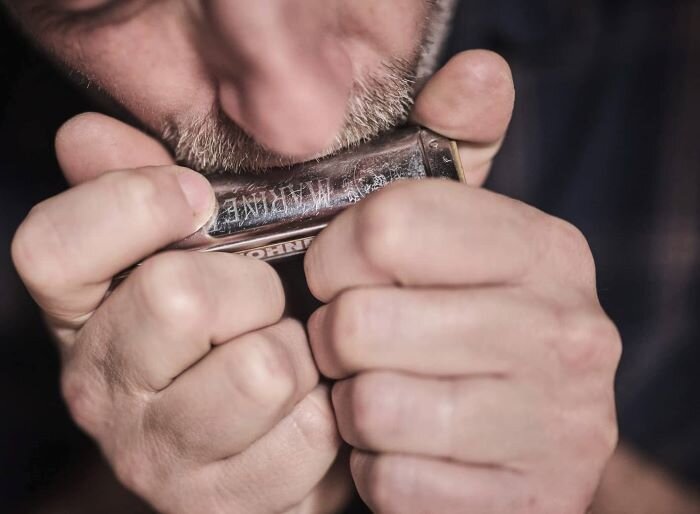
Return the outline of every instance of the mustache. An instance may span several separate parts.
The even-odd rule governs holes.
[[[200,119],[180,120],[168,120],[161,130],[161,139],[170,149],[177,163],[207,175],[222,173],[260,173],[269,168],[289,166],[298,162],[290,157],[273,152],[257,142],[230,119],[218,105],[213,106],[208,114]],[[355,82],[347,105],[344,123],[333,144],[317,157],[329,155],[346,148],[366,142],[406,122],[412,106],[416,79],[417,58],[412,61],[401,59],[395,59],[382,65],[381,69]]]

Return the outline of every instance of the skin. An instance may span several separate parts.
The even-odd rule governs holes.
[[[457,55],[431,79],[416,100],[413,120],[458,141],[469,185],[430,181],[396,184],[340,215],[312,246],[304,264],[311,291],[325,303],[305,327],[283,315],[285,299],[277,274],[267,264],[232,255],[153,252],[194,232],[213,212],[213,193],[201,175],[177,166],[157,140],[116,120],[92,113],[68,121],[56,137],[56,151],[71,189],[36,206],[18,230],[11,249],[15,265],[55,333],[64,357],[62,389],[75,421],[98,441],[120,480],[162,512],[337,512],[347,500],[351,477],[362,498],[378,513],[450,512],[576,514],[587,510],[616,439],[613,380],[621,349],[618,333],[597,302],[593,259],[582,235],[572,226],[514,200],[479,189],[504,136],[513,107],[513,82],[506,62],[492,53],[477,51]],[[81,71],[153,129],[170,116],[207,112],[213,101],[262,144],[285,154],[302,156],[320,151],[339,130],[350,84],[384,59],[407,56],[415,49],[427,3],[417,0],[331,2],[302,0],[247,2],[210,0],[205,2],[154,2],[124,21],[90,29],[45,30],[37,37],[66,64]],[[145,263],[105,299],[112,275],[145,258]],[[38,34],[39,21],[16,6],[26,26]],[[342,439],[353,447],[349,467],[339,454]],[[74,0],[63,5],[78,10],[100,2]],[[320,373],[338,381],[330,388],[319,384]]]
[[[426,0],[355,1],[335,0],[264,0],[253,2],[217,0],[180,0],[176,1],[116,0],[111,24],[99,20],[61,21],[89,8],[108,4],[107,0],[15,0],[11,4],[29,32],[69,68],[80,73],[96,86],[107,92],[148,127],[158,133],[164,120],[204,117],[215,103],[221,106],[225,113],[257,141],[277,153],[304,158],[329,146],[342,124],[352,83],[379,69],[389,57],[408,59],[416,52],[423,21],[428,12]],[[35,5],[63,9],[62,15],[36,13]],[[377,18],[388,21],[377,25]]]

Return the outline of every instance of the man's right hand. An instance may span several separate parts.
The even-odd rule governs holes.
[[[74,419],[98,441],[121,481],[162,511],[183,513],[331,512],[342,502],[342,489],[329,474],[340,444],[327,392],[319,381],[303,327],[298,322],[283,318],[284,294],[277,274],[266,263],[234,255],[169,252],[150,257],[155,251],[196,231],[211,216],[214,200],[208,181],[194,172],[174,166],[158,142],[114,120],[97,115],[84,115],[67,123],[57,137],[57,152],[65,175],[76,186],[34,208],[18,230],[12,248],[14,262],[27,287],[44,312],[63,355],[62,389]],[[143,264],[105,300],[112,276],[146,258]]]

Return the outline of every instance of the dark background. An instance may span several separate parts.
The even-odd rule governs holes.
[[[28,506],[31,501],[48,495],[81,466],[81,462],[93,449],[86,439],[69,420],[59,395],[58,384],[58,358],[37,311],[15,274],[10,259],[9,250],[12,234],[33,204],[56,193],[65,187],[51,152],[52,137],[60,123],[79,108],[79,95],[33,51],[20,43],[5,15],[0,12],[0,157],[0,289],[0,404],[2,408],[0,430],[0,512],[20,512],[20,505]]]
[[[601,301],[621,330],[626,347],[617,386],[622,436],[633,448],[689,484],[700,484],[700,421],[698,373],[700,365],[698,271],[689,276],[687,287],[664,297],[666,278],[649,259],[659,209],[657,192],[668,173],[663,166],[664,127],[675,119],[670,106],[677,104],[679,85],[686,78],[682,62],[699,62],[700,52],[693,53],[676,39],[683,0],[631,1],[463,0],[448,53],[483,46],[502,52],[513,65],[518,96],[513,126],[489,185],[575,223],[588,237],[598,264]],[[58,393],[58,358],[35,307],[13,271],[8,253],[12,234],[33,204],[66,188],[52,154],[52,138],[60,124],[73,115],[92,108],[75,89],[36,52],[18,38],[0,8],[0,368],[0,512],[137,513],[141,507],[130,499],[106,501],[121,496],[100,462],[94,445],[71,424]],[[694,128],[677,149],[687,173],[700,175],[700,129]],[[697,191],[679,191],[680,216],[688,233],[700,232]],[[659,315],[676,313],[683,329],[671,337],[655,332]],[[691,80],[700,92],[700,76],[697,65]],[[668,345],[659,351],[656,340]]]
[[[58,380],[59,359],[38,312],[16,275],[10,260],[9,248],[13,233],[32,205],[66,188],[53,156],[52,147],[53,136],[60,124],[73,115],[88,109],[80,93],[36,52],[19,38],[4,11],[0,8],[0,319],[0,450],[0,512],[63,512],[70,513],[79,512],[68,501],[59,499],[67,488],[81,492],[70,496],[80,496],[88,505],[92,498],[106,498],[111,496],[112,483],[104,469],[94,464],[99,458],[95,446],[70,422],[59,393]],[[96,508],[98,501],[84,512],[136,512],[136,506],[117,503]],[[85,484],[87,489],[82,491],[76,484]]]

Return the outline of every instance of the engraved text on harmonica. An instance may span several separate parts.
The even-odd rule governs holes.
[[[320,212],[331,207],[331,182],[329,178],[317,178],[300,182],[262,190],[244,191],[239,191],[221,198],[219,212],[214,224],[209,231],[210,235],[215,236],[229,234],[233,229],[238,230],[255,227],[282,218]]]

